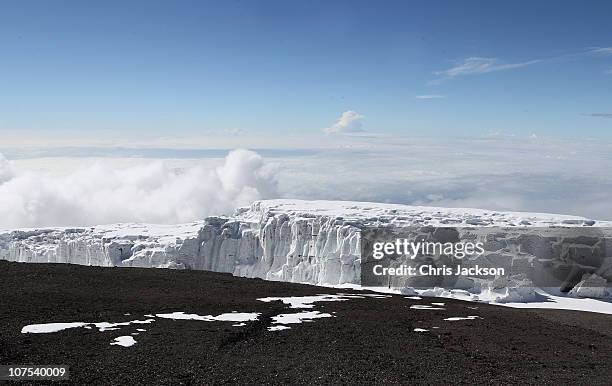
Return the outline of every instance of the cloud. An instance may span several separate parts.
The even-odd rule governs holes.
[[[586,50],[587,53],[595,54],[612,55],[612,47],[591,47]]]
[[[521,62],[507,63],[498,58],[486,57],[469,57],[459,61],[456,61],[453,67],[443,70],[434,72],[434,75],[441,77],[430,82],[434,84],[461,76],[481,74],[509,70],[526,67],[535,64],[559,61],[560,60],[575,60],[586,56],[601,55],[612,55],[612,47],[588,47],[584,51],[531,60]]]
[[[210,215],[229,214],[237,207],[250,204],[253,200],[277,196],[276,171],[256,153],[246,150],[233,150],[226,156],[223,164],[216,168],[197,165],[178,170],[171,167],[165,161],[156,161],[134,166],[115,168],[104,162],[81,168],[61,176],[55,176],[49,173],[33,172],[12,173],[6,161],[0,159],[0,228],[55,226],[79,226],[121,222],[175,223],[194,221]]]
[[[604,71],[605,74],[612,75],[612,68],[609,69]]]
[[[603,220],[612,220],[612,182],[609,177],[612,161],[609,156],[612,144],[604,141],[554,140],[548,138],[526,141],[524,136],[460,139],[397,137],[370,140],[370,148],[337,150],[312,157],[282,160],[283,167],[278,176],[281,196],[294,198],[384,202],[416,205],[481,208],[495,210],[572,214]]]
[[[342,113],[341,115],[333,125],[327,128],[324,128],[322,131],[328,134],[337,134],[350,133],[363,132],[362,123],[366,116],[361,115],[355,111],[350,110]]]
[[[2,184],[7,181],[11,179],[13,177],[14,173],[13,169],[10,163],[5,158],[1,153],[0,156],[0,184]]]
[[[244,133],[246,132],[242,129],[238,128],[225,128],[227,129],[223,129],[223,133],[227,135],[234,136],[238,136],[246,134]]]
[[[434,72],[435,75],[441,76],[444,78],[454,78],[460,76],[476,74],[480,74],[513,69],[524,67],[541,62],[539,59],[515,63],[505,63],[496,58],[478,57],[470,57],[456,63],[456,65],[448,69]]]
[[[612,113],[592,113],[588,114],[584,114],[591,117],[604,118],[612,118]]]
[[[603,141],[551,139],[539,135],[537,140],[525,140],[526,135],[512,137],[502,135],[466,139],[383,136],[369,138],[362,146],[317,150],[316,154],[299,151],[285,151],[274,156],[277,168],[254,152],[234,151],[222,160],[216,153],[181,159],[154,160],[142,158],[98,158],[93,166],[85,166],[90,160],[86,158],[53,158],[0,161],[0,203],[0,229],[19,226],[70,225],[91,225],[99,223],[132,222],[176,223],[200,219],[208,215],[229,214],[235,207],[249,204],[251,200],[274,197],[385,202],[414,205],[461,207],[477,207],[485,209],[573,214],[603,220],[612,220],[612,182],[609,177],[612,143]]]
[[[428,94],[430,95],[419,95],[415,96],[415,99],[423,100],[440,99],[446,98],[446,96],[442,95],[434,95]]]

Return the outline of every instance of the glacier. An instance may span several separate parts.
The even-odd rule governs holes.
[[[346,201],[313,201],[278,199],[256,201],[249,206],[240,208],[231,216],[209,217],[201,221],[176,225],[138,224],[114,224],[89,227],[75,227],[5,230],[0,232],[0,259],[17,262],[38,263],[67,263],[96,266],[143,267],[205,270],[230,273],[237,276],[328,286],[358,286],[360,282],[360,230],[367,226],[473,226],[552,227],[561,226],[612,227],[612,222],[593,220],[575,216],[537,213],[505,212],[466,208],[443,208]],[[591,279],[586,277],[569,293],[577,297],[596,294],[605,297],[610,294],[589,290],[587,283],[596,280],[612,281],[612,258],[607,258],[601,264],[608,270]],[[508,301],[528,300],[534,294],[515,288],[505,288]],[[440,288],[433,293],[443,294]],[[612,255],[612,243],[608,248]]]

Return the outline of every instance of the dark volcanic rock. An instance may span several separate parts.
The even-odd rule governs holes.
[[[255,299],[270,296],[294,296],[344,292],[340,290],[287,283],[238,278],[218,273],[153,269],[88,267],[63,264],[20,264],[0,261],[0,364],[65,364],[70,366],[73,384],[214,384],[227,383],[250,384],[310,383],[325,384],[403,383],[410,384],[612,384],[612,320],[609,315],[547,310],[523,310],[443,299],[413,300],[398,296],[382,299],[370,298],[317,303],[314,309],[336,316],[296,325],[285,331],[267,331],[274,315],[296,311],[279,302],[264,303]],[[80,328],[49,334],[21,334],[21,329],[27,324],[57,322],[115,322],[133,320],[148,314],[175,311],[208,315],[234,311],[263,313],[258,320],[237,328],[226,322],[181,321],[158,319],[151,325],[123,327],[119,330],[102,332]],[[134,332],[137,327],[147,329],[135,337],[137,344],[128,348],[109,345],[114,338]],[[444,310],[410,309],[411,304],[427,305],[437,301],[445,303]],[[444,317],[478,315],[479,319],[448,322]],[[429,332],[413,332],[416,327]]]

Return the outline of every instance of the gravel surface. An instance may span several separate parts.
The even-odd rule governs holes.
[[[256,298],[346,293],[350,291],[287,283],[240,278],[214,272],[153,269],[88,267],[63,264],[24,264],[0,262],[0,364],[64,364],[70,367],[71,383],[132,385],[143,384],[216,384],[224,383],[253,384],[369,384],[373,383],[436,384],[612,384],[612,315],[548,310],[523,310],[437,298],[409,299],[398,295],[385,298],[365,298],[315,303],[313,309],[293,309],[281,302],[261,302]],[[213,316],[234,311],[260,313],[258,320],[234,327],[235,322],[158,319],[149,324],[120,326],[118,330],[100,332],[97,328],[75,328],[48,334],[21,334],[25,325],[58,322],[119,322],[148,319],[145,315],[180,312]],[[290,329],[269,332],[276,315],[302,311],[316,311],[334,316],[305,323],[287,325]],[[109,344],[121,336],[133,336],[137,343],[130,347]],[[428,305],[444,302],[433,310],[410,308],[415,305]],[[468,316],[479,318],[448,321],[443,319]]]

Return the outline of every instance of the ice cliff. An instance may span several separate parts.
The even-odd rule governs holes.
[[[474,209],[456,209],[353,202],[284,200],[265,200],[237,210],[233,217],[212,217],[194,223],[177,225],[119,224],[91,227],[24,229],[0,232],[0,259],[20,262],[43,263],[67,263],[102,266],[147,267],[194,269],[227,272],[240,276],[324,285],[360,284],[360,230],[366,226],[408,226],[412,225],[553,227],[560,226],[611,227],[612,223],[571,216],[533,213],[503,212]],[[591,294],[583,281],[592,279],[586,278],[573,289],[575,296]],[[610,275],[604,279],[612,282],[612,264],[609,270],[597,274]],[[612,245],[608,245],[609,251],[598,252],[612,254]]]

